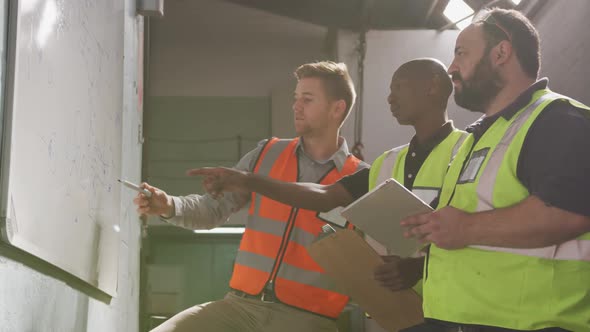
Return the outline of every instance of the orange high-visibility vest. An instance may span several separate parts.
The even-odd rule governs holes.
[[[316,238],[326,223],[317,217],[317,212],[303,209],[294,208],[253,192],[246,227],[235,262],[233,275],[229,287],[254,295],[260,294],[267,283],[272,282],[276,297],[282,303],[335,319],[347,304],[349,297],[337,291],[332,281],[325,275],[323,270],[311,257],[306,249]],[[271,138],[261,152],[254,169],[254,173],[265,175],[275,179],[290,182],[296,182],[298,178],[298,158],[295,150],[299,139],[283,139]],[[318,183],[323,184],[332,184],[342,177],[353,173],[365,165],[351,154],[347,159],[341,171],[334,167]]]

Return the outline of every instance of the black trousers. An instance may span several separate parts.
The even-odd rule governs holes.
[[[520,330],[516,330],[490,326],[468,325],[464,325],[446,322],[434,321],[427,321],[425,323],[401,330],[399,332],[525,332]],[[546,328],[544,329],[529,331],[526,332],[568,332],[568,330],[557,328]]]

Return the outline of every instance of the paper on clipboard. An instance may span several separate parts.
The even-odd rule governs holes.
[[[346,229],[332,234],[310,245],[308,251],[312,257],[324,270],[327,275],[331,277],[339,290],[348,295],[382,327],[388,331],[395,332],[408,327],[420,324],[423,320],[422,301],[419,295],[412,289],[408,289],[394,292],[381,286],[374,278],[374,271],[376,267],[384,263],[382,259],[355,231]]]
[[[398,182],[393,179],[388,179],[341,211],[343,217],[374,239],[389,249],[391,253],[404,257],[412,256],[420,247],[418,243],[413,239],[407,239],[403,236],[404,230],[400,225],[400,221],[409,216],[430,212],[434,210],[430,206]]]

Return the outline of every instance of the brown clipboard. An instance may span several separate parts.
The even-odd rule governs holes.
[[[339,290],[348,295],[384,329],[393,332],[419,324],[423,322],[422,300],[414,290],[410,289],[393,292],[379,285],[373,276],[375,267],[384,263],[382,259],[355,231],[346,229],[332,234],[310,245],[309,252],[313,259],[325,270],[326,274],[332,278]]]

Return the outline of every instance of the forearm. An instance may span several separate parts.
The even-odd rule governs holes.
[[[464,234],[469,245],[482,245],[512,248],[539,248],[559,244],[577,237],[586,232],[590,232],[590,218],[572,213],[558,208],[549,206],[535,196],[531,196],[520,203],[511,207],[476,213],[468,215],[465,225]]]
[[[226,222],[233,211],[241,207],[237,205],[232,193],[227,195],[217,201],[208,195],[191,195],[187,196],[173,197],[174,205],[174,217],[164,220],[173,225],[192,230],[199,229],[211,229],[217,227]]]
[[[274,180],[274,179],[256,174],[250,173],[247,177],[245,183],[246,187],[249,191],[256,192],[262,195],[291,206],[315,211],[326,212],[340,206],[348,205],[353,198],[348,198],[344,195],[330,192],[330,186],[323,185],[312,183],[291,183]]]

